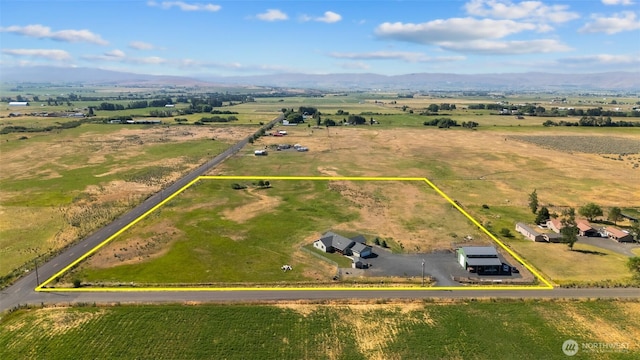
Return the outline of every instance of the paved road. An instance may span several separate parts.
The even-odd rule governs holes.
[[[596,237],[588,237],[578,236],[578,243],[583,243],[610,250],[617,253],[627,256],[631,257],[636,256],[631,250],[635,248],[640,248],[640,244],[628,243],[618,243],[618,242],[608,238]]]
[[[33,296],[33,289],[37,286],[38,280],[42,282],[48,279],[92,249],[162,201],[168,196],[179,190],[198,177],[205,174],[210,170],[243,148],[249,141],[249,137],[247,137],[191,172],[168,187],[148,198],[142,203],[112,222],[61,253],[46,263],[39,266],[37,272],[33,271],[28,274],[9,287],[0,292],[0,311],[13,307],[29,295]],[[284,115],[280,115],[264,127],[277,123]]]

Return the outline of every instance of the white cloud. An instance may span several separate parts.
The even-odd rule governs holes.
[[[163,9],[170,9],[175,7],[183,11],[199,11],[216,12],[220,10],[222,6],[208,3],[207,4],[195,3],[188,3],[181,1],[163,1],[159,3],[155,1],[148,1],[146,5],[153,7],[159,7]]]
[[[2,53],[5,54],[15,56],[23,56],[35,58],[41,58],[60,61],[64,60],[68,60],[72,59],[71,55],[67,52],[63,50],[55,49],[2,49]]]
[[[597,33],[602,32],[610,35],[613,34],[626,31],[631,31],[640,29],[640,22],[636,18],[636,14],[630,11],[626,11],[609,17],[604,17],[597,15],[592,15],[593,22],[589,22],[579,29],[579,32],[584,33]]]
[[[396,22],[392,23],[386,22],[380,25],[376,28],[375,33],[378,37],[383,38],[423,44],[434,44],[444,41],[448,41],[452,42],[485,39],[495,39],[528,30],[537,30],[536,24],[514,22],[513,20],[500,20],[484,19],[480,20],[472,18],[452,18],[444,20],[440,19],[418,24]]]
[[[146,64],[161,64],[169,62],[167,61],[169,60],[160,57],[154,56],[149,56],[151,57],[135,58],[131,58],[127,60],[127,61],[135,63]]]
[[[544,22],[561,23],[573,20],[580,17],[578,13],[569,11],[567,5],[546,5],[540,1],[522,1],[518,3],[514,3],[508,0],[472,0],[465,4],[465,8],[468,14],[478,16],[488,17],[500,19],[513,19],[534,20]]]
[[[400,60],[411,63],[422,62],[451,61],[465,60],[465,56],[431,57],[419,52],[382,51],[377,51],[375,52],[353,53],[341,53],[337,52],[331,53],[328,55],[335,58],[358,60]]]
[[[323,16],[317,17],[312,17],[307,15],[303,15],[300,17],[301,21],[313,21],[329,23],[333,23],[338,22],[342,20],[342,16],[340,14],[330,11],[326,11]]]
[[[126,55],[124,52],[118,49],[114,49],[114,50],[106,52],[104,55],[108,57],[120,58],[124,58]]]
[[[121,50],[116,49],[111,51],[106,52],[100,55],[88,55],[82,56],[82,58],[89,61],[108,62],[117,62],[133,64],[171,64],[172,61],[159,57],[155,56],[143,57],[134,57],[128,56]]]
[[[558,52],[563,52],[572,50],[572,48],[553,39],[536,39],[538,40],[516,41],[503,41],[481,40],[476,40],[465,42],[442,42],[438,44],[442,49],[459,52],[468,53],[473,53],[487,55],[508,55],[549,53]]]
[[[66,30],[52,31],[49,27],[38,24],[32,24],[34,25],[20,26],[0,27],[0,32],[12,33],[34,38],[45,39],[67,42],[86,42],[101,45],[106,45],[109,43],[106,40],[102,39],[100,35],[95,34],[90,31],[85,29],[81,30]]]
[[[602,3],[606,5],[632,5],[635,3],[631,0],[602,0]]]
[[[144,42],[140,41],[131,41],[128,46],[133,49],[140,50],[152,50],[156,47],[155,46],[149,43]]]
[[[263,13],[256,15],[257,18],[264,21],[271,21],[269,22],[287,20],[288,18],[287,14],[277,9],[269,9],[264,13]]]

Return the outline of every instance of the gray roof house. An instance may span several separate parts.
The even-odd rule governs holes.
[[[330,231],[322,235],[320,239],[316,240],[313,244],[314,247],[324,252],[337,252],[346,255],[353,255],[357,257],[363,257],[370,256],[372,252],[371,247],[364,244],[365,239],[361,234],[351,239],[345,237]]]

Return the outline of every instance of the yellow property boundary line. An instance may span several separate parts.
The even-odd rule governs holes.
[[[289,291],[323,291],[332,290],[336,291],[355,290],[376,291],[399,290],[449,291],[454,290],[549,290],[553,289],[553,285],[543,277],[537,271],[490,232],[433,183],[426,178],[412,177],[329,177],[307,176],[200,176],[189,183],[125,226],[79,258],[52,276],[33,290],[40,292],[131,292],[152,291],[156,292],[165,291]],[[421,181],[427,184],[502,248],[534,275],[543,285],[511,286],[492,286],[430,287],[410,287],[406,286],[390,287],[228,287],[134,287],[130,288],[120,287],[78,288],[51,288],[45,287],[59,277],[99,250],[118,236],[161,207],[169,201],[200,180],[265,180],[273,180],[352,181]]]

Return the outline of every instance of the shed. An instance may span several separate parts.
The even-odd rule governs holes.
[[[554,233],[546,233],[544,234],[543,235],[544,240],[551,243],[558,243],[562,242],[563,236],[562,234]]]
[[[536,242],[540,242],[545,241],[543,235],[538,232],[534,230],[525,224],[520,222],[518,222],[515,228],[517,232],[522,234],[523,235],[527,238]]]
[[[502,262],[498,256],[497,250],[492,246],[472,246],[468,247],[461,247],[456,250],[459,264],[468,271],[477,273],[481,275],[490,274],[500,274],[502,269]]]

